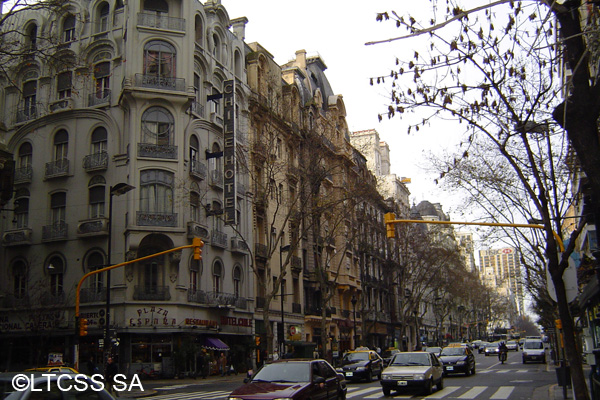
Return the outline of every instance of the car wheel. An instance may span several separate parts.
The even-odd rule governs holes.
[[[465,377],[466,375],[467,377],[471,375],[471,370],[472,369],[468,368],[465,373]]]
[[[343,391],[339,391],[341,392],[338,392],[337,400],[346,400],[346,396],[344,392]]]
[[[443,380],[443,375],[438,382],[437,385],[437,387],[438,391],[443,389],[444,385]]]
[[[472,369],[471,374],[474,375],[476,374],[476,365],[474,364]]]
[[[527,363],[525,358],[523,358],[522,361],[523,364],[526,364]]]
[[[382,387],[382,389],[384,396],[390,396],[391,394],[391,389],[390,389],[386,387]]]
[[[429,380],[428,380],[425,386],[425,394],[427,395],[431,395],[433,392],[433,378]]]
[[[369,384],[370,383],[374,380],[373,379],[372,371],[369,370],[367,374],[366,380]]]

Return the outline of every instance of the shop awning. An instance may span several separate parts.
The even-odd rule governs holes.
[[[230,350],[229,346],[217,338],[213,338],[207,337],[209,338],[205,338],[205,341],[203,346],[202,347],[209,350],[221,350],[226,351]]]

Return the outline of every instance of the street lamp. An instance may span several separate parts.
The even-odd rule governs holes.
[[[125,183],[119,183],[110,187],[109,192],[108,229],[107,263],[108,266],[111,266],[112,236],[112,212],[113,196],[120,196],[134,189],[135,187]],[[106,372],[107,360],[110,355],[110,347],[111,343],[110,336],[110,279],[110,269],[106,273],[106,312],[105,335],[105,341],[104,345],[105,355],[104,359],[105,363],[105,374]]]
[[[282,278],[281,283],[281,291],[280,295],[281,301],[281,335],[280,339],[281,347],[280,358],[283,358],[285,351],[285,341],[284,318],[284,281]],[[280,251],[279,255],[280,259],[280,274],[284,273],[283,272],[283,268],[282,253],[290,250],[290,245],[285,245],[280,247]]]
[[[357,299],[355,295],[353,293],[351,300],[351,301],[353,308],[354,329],[354,347],[356,350],[357,344],[357,334],[356,315],[356,309]]]

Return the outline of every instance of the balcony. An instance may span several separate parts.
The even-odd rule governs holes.
[[[201,104],[197,101],[193,100],[190,106],[190,111],[192,114],[201,118],[205,118],[205,106]]]
[[[255,256],[258,257],[265,259],[268,258],[268,249],[266,245],[264,244],[259,243],[255,243],[254,249],[255,247]]]
[[[65,294],[64,292],[58,293],[53,293],[48,291],[41,294],[39,300],[39,304],[42,304],[47,306],[50,305],[55,305],[64,304],[65,302]]]
[[[31,106],[25,107],[18,110],[17,109],[16,116],[16,124],[20,123],[25,122],[36,119],[39,115],[40,116],[38,111],[39,105],[33,105]]]
[[[93,172],[102,170],[106,170],[108,166],[108,153],[105,151],[86,155],[83,160],[83,167],[86,172]]]
[[[292,256],[291,259],[291,266],[292,272],[300,273],[302,270],[302,261],[300,257],[296,256]]]
[[[108,235],[108,218],[95,218],[93,219],[83,220],[79,222],[77,229],[77,235],[80,237],[90,237],[103,236]]]
[[[111,100],[111,92],[109,89],[105,89],[92,94],[91,93],[88,97],[88,107],[93,107],[101,105],[109,105]]]
[[[201,304],[207,304],[208,302],[208,298],[206,292],[199,290],[190,288],[187,293],[188,297],[188,302],[191,302]]]
[[[210,237],[210,233],[208,229],[205,225],[198,222],[192,221],[187,222],[187,238],[192,239],[195,237],[199,237],[205,242],[209,241]]]
[[[19,228],[21,229],[10,230],[4,233],[2,237],[2,244],[7,247],[13,246],[28,245],[32,245],[32,229],[28,228]]]
[[[190,176],[201,179],[205,179],[207,175],[207,169],[206,164],[203,163],[197,160],[192,160],[190,163]]]
[[[135,87],[139,87],[163,90],[183,92],[185,91],[185,79],[181,78],[168,77],[164,77],[155,75],[146,75],[137,73],[139,74],[135,74],[135,79],[134,83]]]
[[[136,285],[134,288],[134,292],[133,299],[136,300],[162,301],[166,301],[171,299],[169,288],[168,286],[144,286]]]
[[[50,225],[44,226],[42,228],[42,242],[59,241],[66,240],[68,237],[68,225],[63,221],[59,221],[61,222],[56,222]]]
[[[217,170],[214,170],[210,171],[210,176],[209,183],[210,185],[218,188],[223,189],[223,174],[221,171]]]
[[[102,287],[103,288],[84,288],[80,289],[80,303],[102,302],[106,302],[106,288]]]
[[[146,226],[169,227],[177,227],[177,213],[166,213],[148,212],[138,211],[136,214],[136,224],[139,226]]]
[[[245,242],[241,239],[236,237],[232,237],[231,240],[231,249],[232,253],[244,254],[248,254],[248,248]]]
[[[49,104],[49,109],[50,113],[54,113],[54,112],[66,110],[70,110],[74,108],[74,103],[73,99],[69,98],[65,98],[57,101],[55,101]]]
[[[29,165],[24,167],[18,168],[15,169],[14,178],[14,183],[17,184],[31,183],[32,182],[33,170],[31,165]]]
[[[207,292],[207,304],[211,305],[211,306],[220,308],[225,307],[235,307],[237,297],[233,294],[229,293],[215,292]]]
[[[137,13],[137,27],[144,27],[177,31],[185,31],[185,19],[165,16],[147,13]]]
[[[211,245],[217,247],[223,248],[227,248],[227,234],[221,231],[217,230],[213,230],[211,234]]]
[[[69,172],[69,159],[61,159],[50,162],[46,163],[45,174],[45,179],[49,179],[68,176]]]
[[[160,145],[148,143],[138,143],[138,157],[147,157],[165,159],[177,159],[178,147],[173,145]]]

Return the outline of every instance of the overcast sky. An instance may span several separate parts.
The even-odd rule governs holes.
[[[409,188],[411,192],[411,202],[425,200],[443,203],[445,212],[451,208],[451,200],[432,183],[435,176],[425,174],[418,164],[423,164],[423,152],[431,150],[437,153],[447,146],[453,147],[456,139],[449,134],[446,127],[436,129],[422,130],[416,134],[407,135],[407,124],[398,118],[388,121],[378,122],[377,114],[387,110],[387,87],[369,84],[369,77],[387,75],[395,66],[395,56],[412,55],[411,42],[403,41],[365,47],[366,42],[397,36],[405,31],[394,28],[395,24],[377,22],[375,18],[378,12],[389,11],[400,8],[403,13],[413,4],[422,12],[427,10],[429,1],[417,0],[412,2],[393,0],[379,0],[350,2],[346,0],[306,0],[282,4],[282,0],[221,0],[231,19],[246,16],[249,21],[246,27],[246,43],[258,42],[274,56],[276,62],[280,65],[294,59],[296,50],[305,49],[309,55],[319,54],[327,65],[326,74],[335,93],[343,96],[347,111],[347,121],[351,131],[376,128],[381,138],[389,144],[392,156],[392,172],[398,175],[413,178]]]

